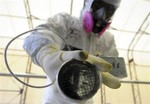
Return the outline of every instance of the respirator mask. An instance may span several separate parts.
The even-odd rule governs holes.
[[[90,32],[97,33],[100,35],[108,28],[111,23],[111,20],[114,13],[116,9],[115,10],[115,6],[102,0],[94,0],[91,5],[91,6],[90,10],[85,12],[83,16],[83,26],[86,32]]]

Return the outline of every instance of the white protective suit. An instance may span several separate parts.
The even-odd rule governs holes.
[[[46,88],[45,93],[43,97],[43,103],[41,104],[92,104],[92,100],[90,99],[87,101],[79,102],[72,102],[61,95],[57,88],[56,87],[55,83],[56,77],[61,65],[66,61],[70,59],[74,58],[78,60],[85,60],[88,58],[88,54],[91,55],[97,54],[97,52],[99,52],[104,56],[118,56],[118,52],[117,52],[115,43],[113,35],[106,31],[103,35],[99,37],[98,34],[90,33],[86,33],[83,28],[81,20],[77,18],[71,16],[65,13],[60,13],[51,18],[49,18],[47,23],[39,26],[36,28],[42,28],[42,29],[31,33],[31,35],[26,38],[24,42],[24,48],[31,58],[34,63],[42,67],[44,70],[48,78],[48,83],[49,83],[53,82],[54,84],[53,85]],[[66,43],[70,46],[72,50],[80,49],[82,50],[72,51],[66,51],[62,49],[66,49]],[[110,69],[110,67],[105,66],[105,65],[103,66],[107,68],[105,69]],[[104,64],[108,64],[109,65],[106,61]],[[117,88],[120,86],[118,84]]]

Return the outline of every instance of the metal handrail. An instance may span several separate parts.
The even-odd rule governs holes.
[[[25,73],[16,73],[18,74],[14,74],[18,77],[31,78],[45,78],[43,79],[48,78],[44,75],[30,74]],[[120,80],[121,83],[126,83],[139,84],[150,84],[150,81],[146,81],[132,80]],[[0,76],[8,77],[12,77],[10,76],[14,77],[9,73],[0,73]]]

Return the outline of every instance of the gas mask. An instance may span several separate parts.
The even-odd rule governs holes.
[[[114,5],[111,4],[106,2],[103,0],[94,0],[91,5],[90,10],[85,12],[83,16],[83,26],[86,32],[90,32],[97,33],[100,35],[108,28],[111,23],[111,20],[114,13],[116,9]]]

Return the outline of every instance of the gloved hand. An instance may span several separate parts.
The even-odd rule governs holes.
[[[41,49],[40,50],[36,56],[38,62],[41,67],[43,67],[43,68],[45,72],[52,82],[55,81],[56,77],[57,74],[63,63],[69,60],[74,59],[82,61],[87,61],[96,66],[100,73],[102,77],[102,83],[109,87],[115,89],[120,87],[120,83],[119,80],[109,73],[110,69],[111,71],[112,66],[111,64],[107,62],[103,59],[100,58],[93,55],[89,55],[88,52],[82,50],[72,51],[61,51],[56,44],[52,44],[54,45],[49,45],[45,46]]]
[[[56,44],[52,44],[54,45],[49,45],[42,47],[38,53],[37,52],[36,58],[39,65],[43,68],[45,72],[52,82],[54,82],[56,78],[56,76],[62,64],[67,61],[73,59],[84,61],[85,60],[88,58],[88,53],[85,51],[80,50],[76,51],[61,51]]]
[[[116,89],[120,87],[121,85],[118,79],[108,72],[112,69],[112,65],[103,59],[99,57],[97,57],[93,55],[88,55],[88,57],[86,61],[88,61],[89,62],[97,67],[98,70],[99,68],[99,73],[101,74],[102,78],[102,83],[111,88]]]

